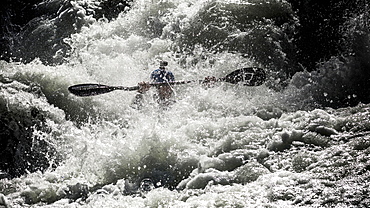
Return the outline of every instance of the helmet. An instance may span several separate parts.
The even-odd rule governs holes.
[[[168,65],[168,62],[166,61],[160,61],[160,67],[164,67]]]

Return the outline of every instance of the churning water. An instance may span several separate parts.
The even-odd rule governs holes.
[[[347,52],[323,61],[313,69],[306,69],[294,59],[298,49],[294,39],[300,25],[300,19],[286,0],[199,1],[189,0],[135,1],[115,19],[93,18],[94,10],[99,7],[98,1],[45,1],[37,6],[56,10],[53,18],[38,17],[27,25],[24,33],[18,35],[18,42],[9,46],[20,59],[0,62],[1,158],[0,207],[285,207],[369,207],[370,133],[370,105],[361,103],[368,101],[369,64],[368,60],[370,43],[368,11],[351,16],[343,25],[341,33],[346,42]],[[149,73],[157,68],[160,60],[166,60],[177,80],[195,80],[210,76],[221,77],[237,69],[245,67],[264,67],[270,76],[264,85],[255,87],[218,83],[209,88],[196,84],[174,86],[176,102],[164,110],[153,100],[154,88],[147,93],[145,105],[137,111],[131,104],[137,92],[115,91],[97,96],[80,98],[69,93],[67,87],[82,83],[97,83],[109,85],[133,86],[142,81],[149,81]]]

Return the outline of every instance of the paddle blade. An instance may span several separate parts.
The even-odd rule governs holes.
[[[265,82],[266,78],[266,74],[264,70],[260,68],[252,67],[248,67],[250,68],[244,68],[234,71],[226,76],[222,81],[228,82],[234,84],[241,83],[247,86],[257,86],[261,85]]]
[[[116,87],[109,86],[98,84],[80,84],[78,85],[70,86],[68,89],[72,94],[83,97],[90,96],[92,96],[107,93],[112,91],[116,89]]]

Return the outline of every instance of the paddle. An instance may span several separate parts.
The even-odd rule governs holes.
[[[241,83],[247,86],[258,86],[264,83],[266,78],[266,74],[264,70],[260,68],[252,67],[245,68],[239,69],[230,73],[222,78],[218,78],[217,81],[222,81],[234,84]],[[128,87],[118,86],[110,86],[99,84],[80,84],[74,85],[69,87],[68,89],[71,93],[75,95],[84,97],[97,95],[107,93],[115,90],[134,91],[138,90],[139,86]],[[177,85],[189,83],[193,82],[197,82],[195,79],[190,81],[179,81],[159,83],[149,83],[150,86],[157,86],[170,84],[171,85]],[[198,80],[199,83],[205,83],[205,80]]]

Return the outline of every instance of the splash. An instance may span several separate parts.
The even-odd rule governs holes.
[[[44,64],[42,60],[35,60],[29,63],[1,62],[0,108],[3,112],[1,120],[8,137],[7,145],[15,141],[21,141],[15,150],[22,153],[18,161],[26,161],[16,168],[17,174],[2,169],[0,184],[0,204],[5,206],[64,207],[126,206],[135,207],[207,207],[230,206],[250,207],[273,206],[277,207],[312,206],[350,206],[354,204],[367,205],[368,156],[369,106],[364,104],[335,110],[324,107],[344,102],[343,97],[360,97],[355,87],[347,91],[345,86],[354,86],[349,78],[362,71],[353,71],[350,65],[335,57],[321,64],[316,71],[295,73],[290,80],[288,74],[299,70],[292,64],[287,49],[292,47],[291,32],[295,30],[297,18],[286,1],[242,1],[238,2],[202,1],[135,1],[132,8],[111,21],[105,19],[95,20],[63,41],[72,49],[61,64],[53,66]],[[158,66],[158,61],[166,59],[177,80],[198,80],[210,75],[221,77],[237,69],[248,66],[265,67],[271,78],[265,85],[255,87],[218,83],[209,88],[196,84],[174,86],[176,103],[164,110],[152,99],[153,90],[146,95],[147,104],[140,111],[129,107],[136,92],[116,91],[93,97],[80,98],[68,93],[67,88],[75,84],[86,83],[131,86],[148,79],[150,72]],[[366,27],[362,27],[364,17],[358,16],[348,22],[361,37],[348,35],[354,45],[360,40],[367,40]],[[282,81],[286,85],[284,90],[276,91],[271,87],[280,88]],[[367,54],[366,48],[360,48],[361,54]]]

